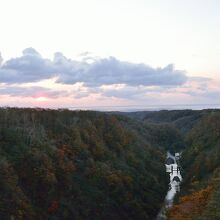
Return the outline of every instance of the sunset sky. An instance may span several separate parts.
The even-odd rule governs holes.
[[[147,108],[151,106],[163,106],[168,109],[171,105],[179,108],[206,108],[219,107],[220,87],[220,0],[75,0],[0,0],[0,102],[1,106],[64,108],[100,109],[111,110]]]

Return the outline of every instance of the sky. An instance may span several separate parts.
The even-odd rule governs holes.
[[[0,0],[0,106],[60,108],[103,109],[108,110],[148,108],[159,106],[163,108],[205,108],[220,107],[220,61],[220,0],[214,0],[76,0]]]

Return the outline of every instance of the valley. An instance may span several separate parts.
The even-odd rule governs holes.
[[[195,111],[189,110],[123,113],[113,112],[79,111],[26,108],[1,108],[0,113],[0,213],[2,219],[49,219],[53,220],[62,219],[66,220],[75,219],[141,219],[151,220],[155,218],[165,203],[167,220],[198,219],[219,219],[220,183],[219,179],[220,175],[220,110],[207,110]],[[179,161],[174,160],[171,170],[171,175],[167,174],[168,168],[163,164],[177,152],[182,152]],[[180,192],[176,193],[181,181]],[[177,169],[181,164],[181,170]]]

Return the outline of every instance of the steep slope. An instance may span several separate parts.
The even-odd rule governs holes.
[[[8,109],[0,109],[0,213],[1,219],[35,219],[39,220],[50,219],[62,219],[66,220],[77,219],[153,219],[160,207],[167,189],[167,185],[163,162],[164,158],[160,141],[157,144],[156,127],[152,134],[149,127],[143,127],[132,120],[122,116],[107,115],[103,113],[84,111],[73,112],[67,110],[19,109]]]
[[[187,147],[183,154],[182,164],[185,173],[183,187],[183,194],[180,198],[178,204],[171,209],[169,213],[169,219],[173,220],[178,219],[203,219],[201,220],[210,219],[220,219],[220,112],[213,112],[200,120],[189,133],[187,137]]]

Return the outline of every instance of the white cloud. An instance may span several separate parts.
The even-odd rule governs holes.
[[[104,85],[121,84],[125,84],[131,86],[138,86],[142,85],[147,86],[178,86],[183,84],[187,81],[187,77],[184,71],[176,70],[172,64],[169,65],[163,68],[153,68],[144,64],[138,64],[121,61],[113,57],[105,58],[95,58],[93,62],[79,61],[75,61],[67,58],[60,53],[56,53],[53,60],[45,59],[33,48],[28,48],[23,51],[23,55],[20,57],[11,59],[5,62],[0,68],[0,82],[5,83],[23,83],[40,81],[42,80],[51,78],[57,76],[57,83],[68,84],[73,84],[81,82],[88,87],[96,87]]]
[[[41,96],[59,100],[62,104],[62,98],[81,101],[82,100],[105,100],[123,100],[138,103],[146,103],[146,101],[153,103],[159,103],[186,102],[194,103],[197,100],[209,100],[211,101],[219,96],[219,89],[218,85],[214,86],[212,79],[201,77],[190,77],[186,75],[185,71],[176,70],[172,64],[162,68],[154,68],[143,64],[139,64],[121,61],[113,57],[105,58],[93,57],[89,54],[80,61],[69,59],[59,52],[55,54],[53,60],[44,58],[34,48],[26,48],[23,52],[22,56],[5,61],[0,67],[0,95],[7,95],[13,97],[27,97],[32,98]]]

